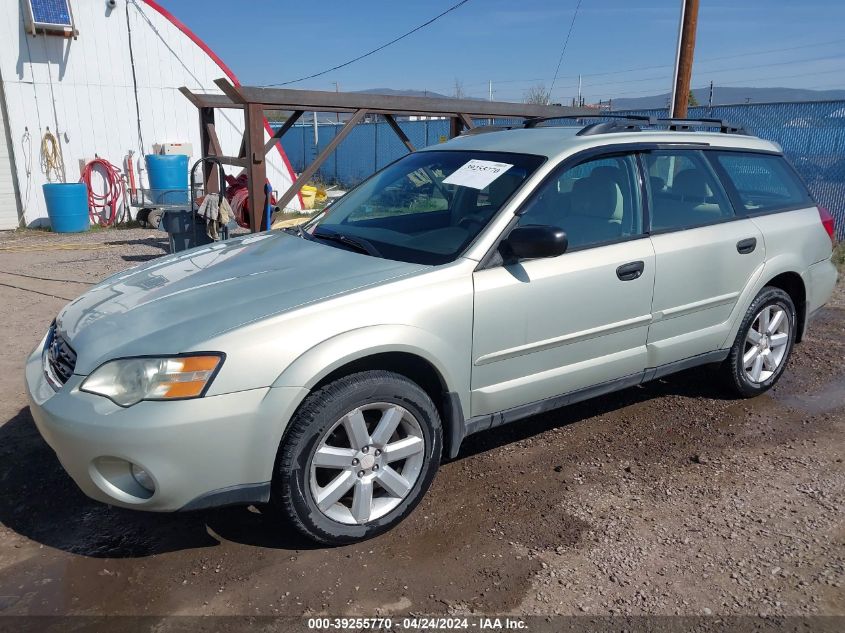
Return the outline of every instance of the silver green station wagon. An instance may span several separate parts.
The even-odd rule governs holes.
[[[108,504],[151,511],[189,510],[229,504],[256,504],[321,544],[349,543],[382,533],[409,515],[431,484],[441,460],[456,457],[465,436],[701,364],[717,365],[727,385],[741,398],[764,393],[779,379],[811,319],[830,296],[838,275],[831,259],[834,219],[814,202],[776,145],[717,121],[714,131],[692,131],[714,122],[661,121],[654,125],[619,120],[594,123],[582,129],[531,122],[518,129],[483,128],[404,157],[378,172],[302,227],[250,235],[158,259],[110,277],[63,308],[25,365],[34,422],[69,474],[88,496]]]

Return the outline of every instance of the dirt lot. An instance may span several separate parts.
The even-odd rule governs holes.
[[[696,370],[531,419],[467,440],[458,459],[444,465],[425,501],[399,529],[364,544],[334,549],[315,549],[250,509],[234,508],[178,515],[155,515],[120,510],[90,501],[79,492],[33,427],[22,384],[23,360],[62,305],[105,275],[164,253],[161,233],[137,229],[68,237],[36,232],[0,236],[0,466],[0,614],[388,614],[392,613],[637,614],[845,614],[845,290],[841,286],[794,355],[784,379],[772,393],[749,402],[728,399],[705,370]]]

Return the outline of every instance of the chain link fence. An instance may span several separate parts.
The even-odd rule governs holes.
[[[689,108],[688,118],[719,118],[743,127],[754,135],[777,142],[806,183],[817,202],[828,209],[835,218],[840,239],[845,238],[845,101],[751,104]],[[351,187],[407,152],[405,147],[385,121],[360,123],[321,167],[317,175],[321,181],[343,187]],[[296,125],[283,137],[283,146],[296,172],[302,171],[334,137],[342,124],[329,122],[318,124],[318,144],[314,143],[313,125]],[[400,121],[399,125],[417,148],[445,141],[449,133],[449,121],[444,119],[417,121]],[[661,117],[668,116],[666,108],[623,112]],[[516,124],[515,120],[500,120],[497,124]],[[478,124],[487,124],[489,120],[483,119]]]

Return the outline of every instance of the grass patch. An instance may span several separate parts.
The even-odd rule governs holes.
[[[832,260],[836,266],[840,273],[845,272],[845,241],[839,241],[834,247],[832,258]]]
[[[311,218],[316,215],[317,211],[308,212],[304,212],[286,211],[278,214],[278,218],[288,219]]]

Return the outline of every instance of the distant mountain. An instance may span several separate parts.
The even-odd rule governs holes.
[[[395,96],[411,96],[420,97],[443,98],[450,98],[450,95],[446,95],[432,91],[428,91],[408,89],[400,90],[388,88],[372,88],[350,92],[368,94],[375,94]]]
[[[714,86],[713,93],[713,105],[723,105],[749,103],[795,102],[834,100],[845,99],[845,89],[831,90],[815,90],[791,88],[722,87]],[[612,99],[612,106],[614,110],[631,110],[661,108],[666,108],[670,97],[668,92],[660,95],[641,97]],[[692,89],[693,94],[700,105],[707,105],[709,98],[709,87]]]
[[[386,88],[373,88],[355,91],[349,91],[355,93],[372,94],[421,97],[436,98],[454,98],[454,95],[448,95],[428,90],[419,90],[407,89],[401,90]],[[486,100],[486,99],[466,95],[462,99],[471,100]]]

